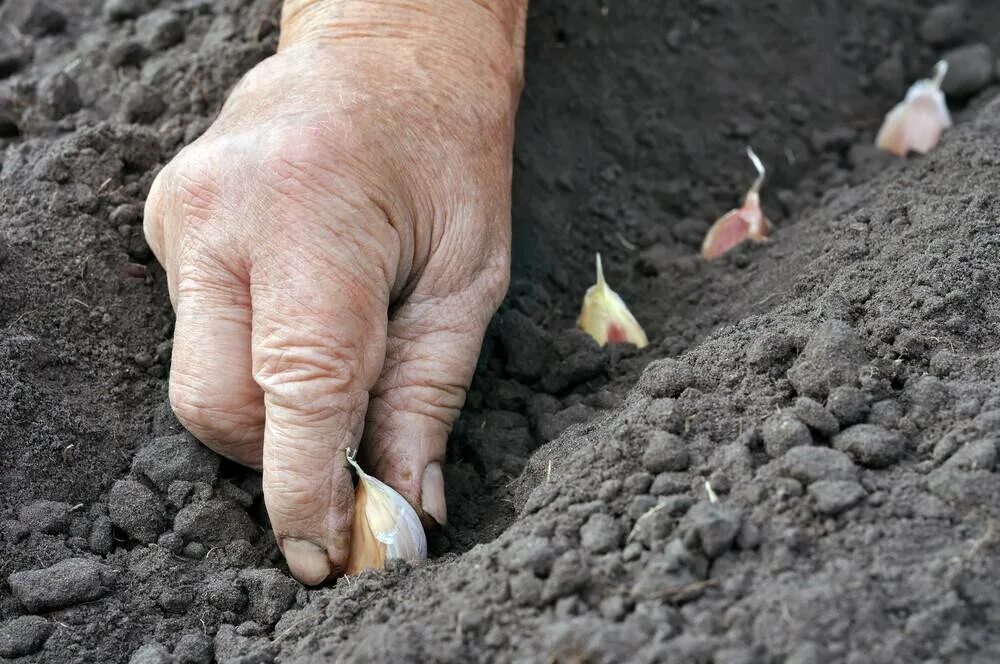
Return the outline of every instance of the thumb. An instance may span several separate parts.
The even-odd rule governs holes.
[[[475,369],[483,338],[492,310],[489,298],[475,297],[467,291],[444,298],[413,298],[398,309],[389,324],[386,360],[382,373],[371,394],[365,448],[366,458],[377,476],[399,492],[422,513],[425,523],[446,524],[447,516],[442,467],[449,432],[462,406]]]

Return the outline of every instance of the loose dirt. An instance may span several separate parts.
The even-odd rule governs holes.
[[[881,1],[747,3],[731,0],[673,3],[534,0],[529,14],[526,87],[518,120],[514,202],[515,246],[512,290],[489,332],[466,408],[452,436],[446,469],[450,525],[430,536],[432,559],[307,590],[289,578],[266,525],[258,476],[216,458],[181,430],[165,403],[172,320],[164,279],[141,236],[142,203],[157,170],[207,127],[238,77],[275,50],[278,1],[0,0],[0,661],[150,663],[380,661],[817,663],[999,661],[1000,478],[995,471],[1000,440],[1000,240],[998,182],[1000,111],[992,57],[1000,45],[1000,7]],[[901,162],[870,147],[882,116],[943,54],[950,59],[955,126],[932,155]],[[762,204],[776,226],[771,240],[706,265],[697,254],[709,222],[738,203],[754,175],[743,149],[749,143],[770,167]],[[609,280],[647,329],[649,349],[600,348],[571,328],[600,250]]]

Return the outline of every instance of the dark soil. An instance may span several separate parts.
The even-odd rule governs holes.
[[[278,0],[0,1],[0,661],[141,663],[391,661],[818,663],[1000,661],[1000,475],[995,473],[1000,437],[1000,176],[1000,110],[989,48],[1000,49],[1000,7],[987,3],[932,8],[929,2],[825,2],[710,0],[676,3],[535,0],[529,23],[527,83],[519,118],[515,179],[515,263],[512,290],[486,341],[477,376],[448,452],[449,527],[431,536],[432,560],[307,591],[288,577],[263,519],[259,478],[213,456],[180,430],[164,402],[172,327],[164,280],[141,236],[142,202],[157,169],[208,126],[232,84],[275,47]],[[899,162],[870,148],[883,113],[952,47],[956,124],[933,155]],[[776,228],[771,242],[706,265],[696,253],[710,221],[736,204],[753,177],[743,149],[749,142],[771,168],[763,203]],[[597,252],[652,341],[648,350],[600,349],[571,328]]]

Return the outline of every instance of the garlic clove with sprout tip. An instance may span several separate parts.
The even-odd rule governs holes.
[[[767,171],[763,164],[752,148],[747,146],[747,154],[759,174],[748,191],[740,208],[731,210],[713,223],[702,242],[702,256],[707,260],[718,258],[747,240],[757,243],[766,242],[770,229],[770,223],[761,209],[759,192]]]
[[[346,453],[348,461],[358,474],[359,480],[356,489],[350,553],[345,572],[348,576],[369,569],[383,569],[388,560],[399,559],[413,562],[425,559],[427,555],[427,545],[426,536],[418,515],[412,507],[398,492],[379,480],[363,471],[351,451],[347,448]]]
[[[588,334],[601,346],[611,343],[632,343],[640,349],[648,345],[648,340],[643,330],[619,295],[609,287],[605,280],[601,258],[599,252],[596,256],[596,283],[586,291],[577,324],[579,328]]]
[[[933,78],[918,80],[910,87],[903,101],[899,103],[887,114],[876,138],[877,147],[889,153],[905,158],[910,151],[926,154],[937,145],[944,131],[952,125],[951,119],[941,85],[948,71],[948,63],[943,60],[935,64]]]

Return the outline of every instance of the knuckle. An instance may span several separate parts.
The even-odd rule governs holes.
[[[289,402],[299,401],[304,394],[327,391],[331,393],[342,393],[358,383],[360,361],[356,344],[346,340],[336,343],[317,340],[311,343],[303,340],[295,342],[267,343],[259,345],[256,352],[254,375],[256,381],[266,393],[279,397],[287,397]]]
[[[449,430],[457,417],[466,398],[466,386],[455,383],[426,383],[422,384],[411,384],[385,390],[376,397],[386,412],[393,413],[405,412],[427,418],[436,422],[443,427],[445,431]]]
[[[163,169],[154,182],[149,199],[160,205],[160,209],[169,210],[179,214],[185,225],[208,219],[219,205],[222,191],[220,180],[221,169],[217,167],[219,149],[210,143],[206,145],[195,143],[185,148]]]
[[[261,403],[255,398],[242,398],[215,390],[197,378],[179,369],[175,364],[169,387],[169,402],[179,421],[187,428],[207,442],[222,444],[245,441],[247,430],[258,429],[262,424]]]
[[[262,164],[265,171],[269,176],[267,183],[276,193],[309,198],[335,196],[349,197],[351,191],[357,188],[356,180],[360,162],[351,155],[360,153],[350,149],[351,143],[357,141],[352,137],[352,130],[332,116],[321,127],[315,124],[292,128],[283,128],[275,133],[273,140],[263,151]]]

